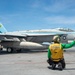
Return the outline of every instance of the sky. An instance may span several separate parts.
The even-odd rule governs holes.
[[[75,0],[0,0],[0,23],[2,23],[7,30],[7,31],[11,32],[12,31],[30,30],[43,29],[59,28],[67,28],[74,29],[75,31]]]

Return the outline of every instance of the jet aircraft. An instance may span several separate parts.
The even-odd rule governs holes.
[[[43,30],[45,31],[40,31],[40,32],[37,30],[36,30],[32,32],[30,30],[28,31],[29,30],[23,31],[19,31],[11,32],[7,32],[7,31],[1,23],[0,26],[0,44],[2,47],[7,49],[7,52],[11,53],[12,52],[15,50],[18,52],[21,52],[21,49],[27,49],[25,50],[30,49],[36,49],[34,50],[38,49],[37,50],[43,49],[47,49],[49,45],[45,43],[48,43],[46,42],[51,43],[52,41],[52,39],[54,35],[59,35],[62,43],[66,43],[67,41],[67,34],[63,34],[62,31],[57,31],[56,29],[55,33],[52,31],[48,31],[50,32]]]

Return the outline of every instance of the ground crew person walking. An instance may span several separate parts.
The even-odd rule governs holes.
[[[63,49],[70,48],[75,45],[75,40],[72,42],[68,44],[61,44],[60,41],[60,37],[59,36],[55,36],[54,35],[53,40],[54,43],[49,46],[48,51],[48,60],[46,61],[50,64],[48,65],[51,65],[53,70],[54,68],[55,70],[56,64],[58,64],[58,68],[61,70],[65,68],[66,65],[65,62],[63,54]]]

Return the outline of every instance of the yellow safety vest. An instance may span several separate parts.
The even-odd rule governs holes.
[[[63,50],[61,46],[61,44],[57,44],[55,43],[51,45],[50,44],[51,56],[52,60],[55,61],[61,61],[59,60],[63,58]]]

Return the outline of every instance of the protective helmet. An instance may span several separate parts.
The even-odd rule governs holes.
[[[60,42],[60,40],[59,36],[54,36],[53,38],[53,42],[58,43]]]

